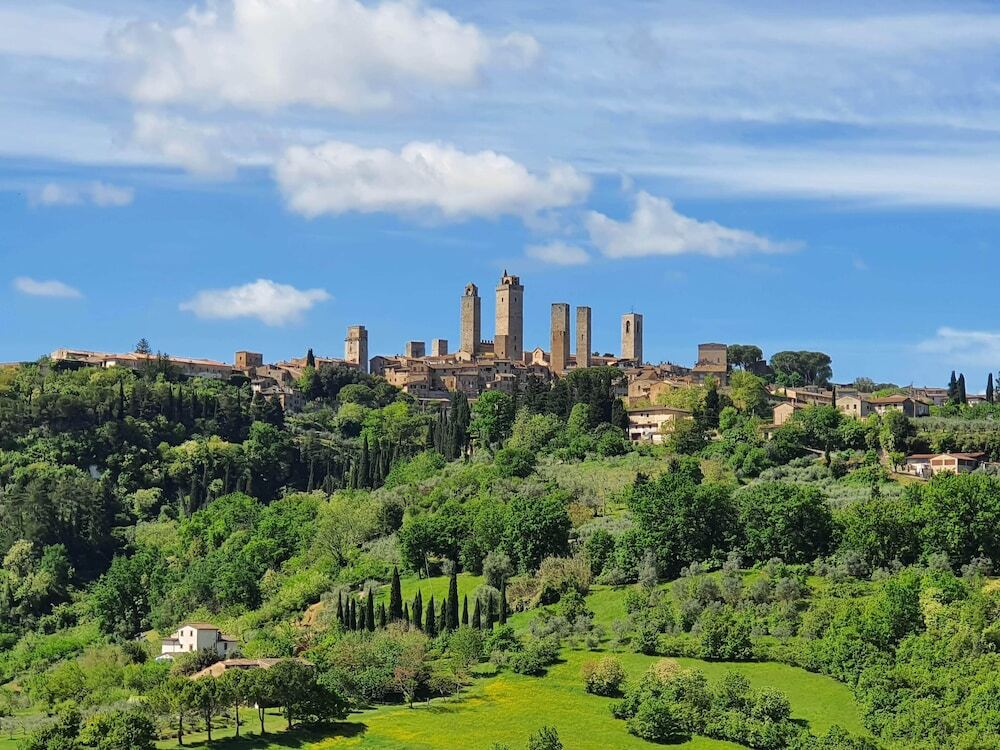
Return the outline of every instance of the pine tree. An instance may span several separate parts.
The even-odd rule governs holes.
[[[366,627],[369,632],[373,632],[375,628],[374,599],[374,592],[370,590],[369,591],[366,597]]]
[[[988,374],[988,379],[985,394],[986,401],[991,404],[994,403],[994,383],[993,376],[992,372]]]
[[[508,609],[506,593],[506,576],[501,579],[499,612],[499,623],[502,625],[506,624],[507,620]]]
[[[463,598],[463,602],[461,624],[468,627],[469,623],[468,598],[466,594]]]
[[[967,399],[965,379],[964,374],[959,374],[958,378],[957,387],[958,403],[963,405],[967,403]]]
[[[475,601],[475,605],[471,621],[471,627],[475,629],[481,629],[482,625],[481,616],[481,607],[479,598],[477,597]]]
[[[402,618],[402,602],[401,585],[398,566],[394,566],[391,584],[389,603],[389,618],[394,621]]]
[[[456,630],[459,625],[459,600],[457,580],[457,574],[454,566],[449,581],[449,588],[447,602],[447,627],[451,630]]]
[[[436,618],[434,600],[433,594],[428,602],[424,618],[424,629],[427,635],[432,638],[437,634],[436,627]]]

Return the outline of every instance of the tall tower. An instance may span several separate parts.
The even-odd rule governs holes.
[[[477,286],[471,283],[466,286],[461,302],[460,337],[460,351],[475,356],[481,340],[481,303]]]
[[[576,367],[581,368],[591,367],[591,362],[592,343],[591,336],[591,308],[588,306],[578,306],[576,310]]]
[[[523,358],[523,297],[524,289],[517,276],[508,274],[505,270],[496,291],[495,350],[497,358],[520,362]]]
[[[360,371],[367,374],[369,365],[368,358],[368,333],[364,325],[362,325],[348,326],[347,335],[345,342],[345,362],[356,365]]]
[[[621,341],[621,355],[623,359],[633,360],[638,364],[643,363],[643,318],[641,314],[630,313],[622,316]]]
[[[551,307],[551,335],[550,368],[554,374],[561,375],[565,372],[570,350],[570,305],[565,303],[553,303]]]

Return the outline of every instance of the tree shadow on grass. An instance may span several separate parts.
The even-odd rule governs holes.
[[[314,727],[308,727],[278,732],[270,732],[265,735],[245,735],[239,738],[231,737],[217,739],[210,743],[206,740],[185,741],[184,748],[219,748],[223,750],[265,750],[269,748],[300,748],[310,743],[335,737],[354,737],[364,734],[368,729],[368,725],[362,722],[345,721]]]

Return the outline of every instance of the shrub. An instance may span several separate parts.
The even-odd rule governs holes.
[[[635,714],[626,720],[626,726],[629,732],[634,735],[651,742],[660,742],[677,741],[684,739],[686,735],[680,722],[675,715],[675,707],[673,703],[666,699],[658,697],[650,697],[641,701]]]
[[[621,663],[616,657],[606,656],[599,660],[585,662],[581,670],[587,692],[603,696],[612,696],[620,694],[626,675],[625,671]]]
[[[528,738],[527,750],[563,750],[564,746],[560,740],[557,730],[553,727],[544,726]]]

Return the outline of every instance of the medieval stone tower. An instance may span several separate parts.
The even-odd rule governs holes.
[[[473,356],[477,354],[481,338],[481,301],[478,295],[478,289],[475,284],[471,283],[466,286],[461,302],[460,337],[460,351]]]
[[[517,276],[508,274],[506,269],[496,290],[496,311],[494,348],[497,358],[520,362],[523,358],[523,297],[524,289]]]
[[[576,367],[581,368],[591,367],[591,362],[592,343],[591,336],[591,308],[587,306],[578,306],[576,309]]]
[[[623,359],[633,360],[638,364],[643,363],[643,319],[642,314],[630,313],[622,316],[621,341],[621,355]]]
[[[551,307],[551,333],[550,368],[554,374],[561,375],[565,373],[570,351],[570,305],[565,303],[553,303]]]
[[[346,362],[356,365],[362,372],[367,373],[369,364],[368,359],[368,333],[364,325],[362,325],[348,326],[347,336],[345,340],[345,354],[344,358]]]

